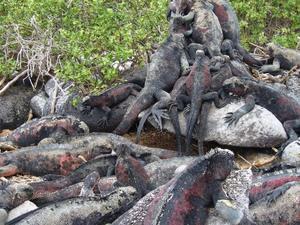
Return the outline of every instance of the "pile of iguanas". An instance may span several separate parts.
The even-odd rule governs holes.
[[[195,125],[199,120],[198,143],[199,154],[203,154],[203,142],[208,112],[212,99],[218,108],[227,105],[229,92],[245,98],[246,105],[236,112],[230,114],[224,119],[229,125],[236,123],[241,116],[252,110],[255,103],[259,104],[269,110],[283,123],[288,135],[289,139],[283,146],[295,140],[297,136],[295,132],[300,126],[300,120],[299,104],[291,98],[267,86],[262,82],[256,82],[249,69],[254,68],[265,73],[272,73],[284,69],[289,69],[300,64],[300,53],[295,50],[281,48],[273,44],[268,45],[270,57],[268,60],[257,60],[241,46],[239,24],[235,13],[228,0],[172,0],[169,5],[167,16],[170,25],[169,36],[151,57],[146,69],[146,76],[144,80],[131,79],[131,82],[109,90],[98,96],[90,96],[84,103],[83,111],[88,114],[95,107],[105,111],[104,116],[98,122],[99,126],[106,126],[110,111],[109,107],[119,103],[133,93],[138,97],[131,103],[121,121],[112,132],[121,135],[128,132],[136,122],[139,114],[146,109],[146,112],[140,121],[137,131],[137,142],[147,117],[152,115],[161,130],[163,118],[169,118],[173,124],[176,136],[176,144],[179,155],[191,153],[192,135],[195,129]],[[183,111],[188,104],[187,127],[185,141],[185,147],[182,146],[180,128],[178,118],[178,111]],[[241,93],[236,82],[244,84],[247,93]],[[229,88],[230,84],[234,88]],[[141,91],[137,94],[140,87]],[[272,65],[268,64],[273,61]]]
[[[282,149],[298,138],[297,134],[300,130],[300,102],[255,79],[252,75],[252,69],[265,73],[278,73],[281,69],[290,70],[300,65],[300,54],[297,50],[288,49],[272,44],[268,45],[270,58],[266,60],[257,60],[241,46],[239,24],[236,15],[228,0],[174,0],[169,3],[167,17],[170,25],[168,37],[150,58],[150,62],[138,76],[129,77],[125,83],[105,91],[99,95],[85,97],[78,108],[79,118],[65,115],[52,115],[28,122],[15,130],[7,136],[0,138],[0,150],[16,150],[12,152],[0,152],[0,177],[7,177],[19,174],[39,176],[44,180],[23,185],[19,185],[2,178],[0,182],[0,224],[119,224],[146,225],[167,224],[174,225],[197,224],[206,224],[213,207],[224,224],[275,224],[279,221],[283,224],[300,224],[300,201],[290,197],[290,193],[300,193],[300,175],[299,168],[270,173],[273,168],[255,173],[248,185],[242,188],[248,201],[244,206],[239,205],[239,196],[232,198],[227,194],[233,191],[225,188],[226,178],[233,172],[237,172],[232,151],[216,148],[205,154],[203,144],[209,110],[213,101],[217,108],[223,107],[234,97],[244,98],[244,106],[220,119],[230,126],[237,124],[240,118],[249,112],[258,104],[273,113],[283,125],[288,135],[288,140],[282,145]],[[144,124],[151,115],[162,130],[164,119],[170,119],[175,131],[177,152],[163,149],[145,147],[131,142],[120,136],[126,133],[133,127],[142,111],[144,111],[137,128],[137,141],[138,143]],[[27,201],[32,200],[39,208],[24,214],[6,223],[8,211]],[[187,127],[183,146],[178,114],[181,110],[186,114]],[[192,137],[197,132],[199,156],[182,156],[191,155]],[[101,131],[114,133],[96,133],[88,134],[91,122]],[[278,212],[270,210],[273,204]],[[263,210],[267,210],[265,215],[259,214]]]

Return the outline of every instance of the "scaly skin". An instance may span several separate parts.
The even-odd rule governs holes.
[[[300,51],[295,50],[282,47],[273,43],[269,43],[267,46],[271,59],[273,59],[273,64],[271,65],[265,65],[261,67],[260,71],[266,73],[278,72],[281,68],[286,70],[290,70],[295,66],[300,66]]]
[[[149,191],[153,189],[150,183],[150,178],[144,168],[140,161],[136,159],[130,155],[130,148],[124,145],[122,145],[118,148],[120,148],[118,152],[118,157],[115,168],[115,172],[118,182],[119,183],[123,186],[132,186],[136,189],[140,196],[141,197],[142,197],[148,193]]]
[[[108,172],[114,168],[117,158],[115,155],[104,155],[88,161],[73,171],[67,176],[51,181],[42,181],[29,184],[33,187],[34,193],[33,199],[38,198],[44,195],[45,192],[53,192],[66,187],[79,182],[91,173],[95,171],[102,177],[103,176],[107,176]]]
[[[31,198],[33,194],[33,190],[31,186],[26,184],[23,184],[11,183],[7,181],[0,181],[0,208],[3,208],[7,210],[10,210],[20,205]]]
[[[232,41],[233,43],[234,48],[238,50],[238,52],[242,55],[243,61],[249,65],[254,66],[260,66],[263,64],[262,63],[254,58],[241,46],[240,39],[240,31],[238,19],[234,10],[230,4],[231,3],[227,0],[209,0],[209,2],[213,4],[214,8],[213,11],[214,13],[217,17],[223,32],[224,38],[224,39],[228,39]]]
[[[292,98],[260,82],[233,77],[229,79],[224,82],[223,87],[224,92],[228,93],[232,93],[236,95],[241,97],[245,97],[246,104],[233,113],[228,113],[224,120],[230,125],[237,122],[241,117],[249,112],[254,108],[255,104],[260,105],[265,108],[271,112],[276,116],[278,120],[282,122],[286,132],[287,132],[289,139],[282,147],[282,148],[293,141],[294,141],[298,138],[296,131],[300,129],[300,106],[298,102]]]
[[[197,43],[202,44],[206,47],[211,58],[212,57],[217,56],[221,56],[220,47],[221,49],[221,44],[223,40],[223,36],[221,27],[217,17],[213,12],[213,6],[206,1],[190,0],[184,0],[170,2],[169,11],[175,13],[175,17],[179,14],[184,15],[180,17],[185,22],[185,15],[191,12],[195,14],[194,22],[192,27],[193,31],[191,37],[193,41]],[[172,13],[170,13],[170,17],[174,16]]]
[[[13,131],[10,135],[6,137],[7,140],[12,142],[15,145],[23,147],[38,144],[41,140],[49,137],[60,138],[65,135],[72,135],[88,133],[89,131],[87,125],[79,120],[72,116],[50,115],[52,116],[47,116],[37,119],[35,119],[24,124]]]
[[[208,57],[205,56],[203,51],[197,51],[197,54],[195,64],[196,64],[195,71],[195,76],[193,82],[191,97],[191,108],[187,123],[186,144],[186,149],[189,153],[191,151],[191,147],[192,135],[194,128],[198,118],[199,112],[200,111],[203,99],[203,95],[209,91],[212,81],[212,79],[209,68],[209,61]]]
[[[128,210],[137,201],[137,195],[135,189],[131,187],[123,187],[116,190],[104,197],[77,197],[53,203],[46,205],[10,221],[7,225],[20,225],[24,224],[31,225],[42,225],[65,224],[105,224],[113,222],[116,218]]]
[[[105,115],[100,119],[96,122],[99,126],[103,127],[107,126],[107,123],[111,114],[111,108],[115,106],[126,99],[131,95],[135,95],[135,97],[142,88],[139,85],[131,83],[125,83],[127,84],[122,84],[116,87],[111,88],[105,91],[99,95],[97,96],[89,96],[85,99],[84,99],[82,103],[83,107],[82,112],[86,114],[87,114],[91,111],[91,107],[96,107],[104,111]]]
[[[95,143],[82,143],[78,144],[54,144],[46,146],[29,147],[23,148],[17,151],[12,152],[0,153],[0,176],[11,176],[19,173],[24,174],[28,174],[38,176],[49,174],[57,174],[66,175],[84,163],[83,159],[77,156],[82,156],[84,159],[89,160],[93,158],[102,154],[107,154],[111,152],[111,149],[104,147],[96,147]]]
[[[159,224],[170,225],[174,225],[195,224],[200,225],[205,224],[208,214],[209,207],[210,207],[220,199],[227,199],[221,187],[221,183],[229,174],[233,165],[233,153],[225,150],[213,150],[203,157],[200,157],[194,160],[186,169],[171,180],[165,185],[159,187],[151,192],[139,201],[134,207],[113,223],[113,225],[123,224],[136,225],[155,225]]]
[[[162,45],[151,57],[151,61],[148,68],[147,72],[147,76],[144,87],[138,96],[138,97],[129,108],[122,121],[114,131],[114,133],[119,134],[125,134],[129,130],[136,120],[140,112],[147,108],[154,103],[155,99],[160,100],[165,93],[165,92],[170,90],[183,71],[184,74],[188,67],[188,64],[184,50],[185,44],[185,39],[183,34],[171,34],[169,38]]]
[[[295,169],[291,169],[278,171],[253,178],[252,185],[252,186],[249,192],[249,198],[251,203],[253,203],[267,196],[267,193],[289,182],[298,181],[300,181],[300,169],[296,168]]]

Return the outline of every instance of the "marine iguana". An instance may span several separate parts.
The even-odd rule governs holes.
[[[269,43],[267,46],[270,55],[270,59],[274,61],[272,65],[263,65],[260,69],[261,72],[265,73],[269,73],[276,72],[280,71],[280,68],[287,70],[291,70],[296,65],[300,66],[300,52],[296,50],[282,47],[273,43]]]
[[[142,87],[136,84],[130,83],[125,83],[127,84],[122,84],[116,87],[111,88],[101,93],[100,95],[96,96],[87,96],[87,97],[83,99],[82,106],[83,106],[81,110],[84,114],[86,114],[90,113],[92,107],[97,107],[104,111],[104,116],[97,121],[95,122],[101,127],[106,127],[108,122],[108,120],[111,114],[111,108],[116,105],[128,98],[130,94],[131,95],[137,96],[139,91],[143,88]]]
[[[64,141],[57,144],[46,145],[44,146],[26,147],[14,152],[6,152],[0,154],[0,176],[11,176],[17,173],[22,173],[40,176],[48,174],[57,174],[66,175],[84,163],[82,157],[87,160],[93,159],[97,156],[105,154],[110,154],[112,150],[115,150],[117,145],[124,144],[129,145],[132,149],[132,153],[146,161],[154,161],[160,158],[164,159],[174,157],[177,155],[174,151],[137,145],[123,137],[109,133],[94,133],[89,135],[68,137]]]
[[[96,197],[77,197],[53,203],[44,206],[18,217],[7,223],[7,225],[19,225],[23,224],[32,225],[42,225],[65,224],[105,224],[113,222],[116,218],[128,210],[136,202],[137,198],[136,190],[131,187],[123,187],[116,190],[104,197],[94,196]]]
[[[31,198],[33,194],[33,190],[31,186],[26,184],[19,184],[1,180],[0,183],[0,208],[3,208],[7,210],[10,210],[20,205],[27,200],[31,199]]]
[[[66,135],[70,135],[83,134],[89,133],[89,129],[85,123],[72,116],[49,115],[51,116],[46,116],[41,118],[35,119],[24,124],[16,129],[10,134],[6,137],[1,138],[0,141],[5,142],[10,142],[14,145],[23,147],[28,146],[34,144],[34,145],[38,144],[41,140],[45,138],[52,137],[55,139],[60,139]]]
[[[251,56],[242,46],[240,42],[240,29],[238,19],[235,12],[230,3],[228,0],[209,0],[209,2],[213,4],[214,8],[213,9],[214,14],[216,15],[221,26],[224,37],[224,39],[228,39],[232,41],[233,43],[233,47],[238,50],[242,57],[243,61],[249,65],[254,66],[262,66],[262,63]]]
[[[175,1],[170,4],[170,11],[174,13],[174,8],[176,11],[176,17],[180,17],[177,14],[184,14],[181,16],[181,20],[185,21],[187,16],[185,13],[191,14],[191,12],[196,14],[195,16],[192,28],[193,30],[191,37],[192,41],[197,43],[202,44],[207,48],[210,57],[218,56],[222,55],[220,51],[221,44],[223,40],[223,35],[221,27],[217,17],[213,12],[213,7],[210,3],[206,1],[188,0],[182,0],[180,1]],[[171,13],[171,18],[175,15]]]
[[[290,185],[286,186],[283,185],[290,183],[288,182],[300,182],[300,169],[298,168],[293,168],[295,169],[290,169],[278,171],[271,173],[270,173],[255,177],[253,179],[251,188],[249,192],[249,198],[251,203],[257,202],[259,200],[269,195],[268,198],[269,202],[271,200],[273,201],[281,195],[287,190],[289,189]],[[276,189],[276,190],[277,191],[273,192],[272,191]]]
[[[288,144],[297,139],[297,135],[296,131],[300,129],[300,106],[298,102],[292,98],[264,84],[264,83],[251,80],[247,80],[235,77],[234,77],[224,81],[223,88],[224,92],[228,93],[232,93],[240,97],[245,97],[245,105],[240,108],[234,112],[228,113],[225,118],[225,122],[229,125],[236,124],[241,117],[249,112],[254,108],[255,104],[260,105],[268,110],[274,114],[280,122],[282,122],[286,132],[288,136],[288,140],[282,145],[282,150]]]
[[[127,132],[131,127],[137,118],[139,113],[143,110],[151,105],[156,99],[160,99],[172,88],[174,84],[181,74],[181,73],[185,74],[188,70],[189,66],[184,49],[186,44],[185,38],[183,34],[178,34],[171,34],[168,38],[160,47],[151,57],[151,61],[149,65],[148,64],[147,75],[144,88],[143,88],[138,97],[129,108],[123,119],[116,129],[113,132],[117,134],[123,134]]]
[[[174,127],[175,132],[176,136],[176,147],[179,155],[183,154],[182,153],[181,140],[181,135],[179,123],[178,118],[178,109],[183,110],[185,105],[191,102],[190,96],[201,95],[201,92],[207,92],[210,87],[209,77],[210,73],[206,74],[202,71],[198,71],[203,67],[209,70],[209,66],[210,62],[202,50],[197,50],[196,55],[196,59],[194,63],[188,76],[183,76],[177,80],[170,94],[166,96],[152,106],[144,115],[140,121],[137,131],[137,143],[139,140],[140,134],[142,130],[144,124],[147,118],[152,114],[155,120],[158,124],[161,130],[162,128],[162,118],[169,118],[165,115],[164,110],[169,107],[169,116]],[[224,104],[220,102],[218,96],[217,92],[211,92],[202,97],[206,100],[214,100],[216,106],[221,108]],[[192,109],[196,114],[196,118],[198,113],[194,111],[199,111],[197,107]],[[197,81],[198,87],[194,86],[195,81]],[[191,92],[197,92],[197,94]],[[193,98],[192,101],[196,101]]]
[[[124,214],[113,223],[113,225],[125,224],[132,225],[172,224],[173,225],[196,224],[200,225],[205,224],[208,214],[209,207],[211,207],[219,200],[227,199],[226,194],[222,191],[221,183],[229,174],[232,168],[234,156],[231,151],[216,149],[218,150],[212,150],[204,156],[197,158],[183,171],[166,184],[152,191],[143,198],[130,210]]]
[[[80,156],[87,160],[91,159],[102,154],[107,154],[111,153],[112,149],[105,146],[104,147],[102,142],[98,144],[94,142],[87,143],[86,141],[81,143],[67,144],[68,143],[60,144],[55,144],[42,146],[26,147],[13,152],[6,152],[0,154],[0,176],[11,176],[20,173],[40,176],[48,174],[60,174],[64,175],[68,174],[79,166],[84,163],[83,159],[78,156]]]
[[[94,171],[98,172],[101,177],[104,176],[110,175],[110,172],[113,172],[116,163],[117,157],[116,155],[103,155],[89,161],[83,164],[73,171],[67,176],[50,181],[45,181],[35,182],[30,184],[34,190],[34,194],[33,198],[37,198],[41,196],[46,192],[53,192],[57,190],[65,187],[79,182]]]
[[[118,157],[116,164],[115,169],[116,176],[119,184],[123,186],[133,186],[137,191],[141,198],[142,197],[147,194],[147,193],[153,189],[151,186],[150,182],[150,178],[147,173],[142,164],[136,159],[130,155],[130,148],[124,145],[120,145],[122,146],[119,146]]]

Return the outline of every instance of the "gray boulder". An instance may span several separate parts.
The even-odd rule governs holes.
[[[31,87],[27,87],[24,85],[18,85],[20,86],[15,86],[10,88],[5,94],[4,96],[0,96],[0,131],[3,129],[14,129],[21,125],[22,124],[27,121],[30,110],[30,100],[34,94]]]
[[[298,140],[293,142],[286,147],[283,152],[282,155],[281,160],[282,158],[282,164],[287,166],[291,166],[300,167],[300,137]]]
[[[252,111],[241,118],[236,125],[229,126],[224,122],[224,118],[228,112],[232,112],[236,110],[245,103],[242,101],[236,101],[218,110],[213,103],[209,111],[207,126],[207,130],[205,136],[205,141],[214,141],[220,144],[224,145],[244,147],[255,147],[262,148],[278,146],[284,142],[287,138],[286,132],[278,119],[269,111],[257,105],[255,107]],[[185,135],[186,131],[186,117],[180,112],[179,117],[182,135]],[[169,120],[164,120],[163,128],[173,133],[175,132],[172,125]],[[157,127],[157,125],[151,116],[148,121],[154,126]]]

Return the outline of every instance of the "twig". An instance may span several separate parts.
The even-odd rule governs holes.
[[[26,74],[27,74],[28,70],[27,68],[26,70],[25,70],[17,75],[18,76],[15,76],[13,80],[9,81],[0,91],[0,96],[3,95],[6,90],[11,86],[19,79]]]
[[[257,167],[251,163],[242,156],[239,154],[238,155],[239,159],[240,158],[245,162],[251,166],[250,168],[254,167],[255,168],[257,169]]]
[[[277,157],[276,156],[272,156],[270,159],[261,163],[255,163],[256,169],[258,167],[262,167],[273,162],[273,161],[277,159]]]
[[[6,77],[3,77],[0,82],[0,87],[3,85],[6,80]]]
[[[55,85],[54,90],[52,94],[52,100],[51,105],[50,114],[53,114],[55,112],[55,108],[57,97],[58,89],[58,85],[55,81]]]

